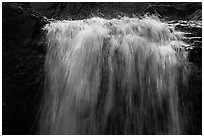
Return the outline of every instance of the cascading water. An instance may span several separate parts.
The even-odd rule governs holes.
[[[182,107],[179,102],[180,85],[185,85],[188,73],[187,54],[184,49],[185,43],[180,40],[182,36],[181,33],[177,33],[173,28],[169,28],[165,23],[160,22],[158,18],[146,17],[141,19],[137,18],[132,18],[124,17],[120,19],[114,19],[108,20],[100,18],[93,18],[85,20],[67,21],[57,21],[46,25],[44,29],[47,31],[47,41],[48,45],[45,66],[46,74],[45,91],[42,103],[42,112],[40,120],[39,133],[42,134],[181,134],[182,130],[182,114],[180,110]]]

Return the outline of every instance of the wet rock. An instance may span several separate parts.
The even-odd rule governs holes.
[[[42,33],[41,29],[43,25],[42,21],[38,19],[33,17],[30,13],[30,11],[19,5],[15,3],[3,3],[2,9],[3,13],[2,20],[2,30],[3,34],[2,49],[3,54],[2,57],[2,71],[3,75],[2,78],[3,88],[2,86],[3,94],[2,93],[4,105],[2,110],[3,114],[3,120],[2,122],[3,126],[2,130],[3,134],[34,134],[34,129],[32,127],[36,118],[36,114],[38,107],[38,99],[40,99],[40,96],[38,96],[42,91],[43,78],[44,76],[43,72],[44,52],[42,48],[44,44],[43,45]]]
[[[189,15],[190,15],[197,11],[202,9],[202,4],[199,2],[174,2],[176,3],[170,2],[161,2],[157,3],[151,3],[150,6],[144,11],[150,14],[154,14],[158,15],[163,18],[167,18],[169,20],[181,19],[186,20],[184,19],[189,19]]]

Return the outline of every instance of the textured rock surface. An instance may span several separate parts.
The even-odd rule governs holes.
[[[3,72],[2,79],[3,83],[2,84],[3,92],[2,96],[3,108],[3,123],[2,128],[3,134],[31,134],[31,128],[33,124],[37,107],[38,100],[42,91],[43,77],[43,70],[44,54],[43,43],[41,39],[40,40],[41,30],[40,32],[42,26],[40,21],[32,16],[27,11],[20,8],[15,4],[7,5],[3,5],[3,17],[2,21],[3,35],[3,41],[2,52],[3,50],[2,61],[3,59],[2,66]]]

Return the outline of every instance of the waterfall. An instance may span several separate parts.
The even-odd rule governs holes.
[[[39,126],[39,134],[181,134],[182,126],[182,116],[180,98],[180,85],[187,85],[188,67],[187,53],[185,50],[185,44],[182,40],[182,33],[176,31],[155,17],[131,18],[125,17],[109,20],[95,17],[90,19],[69,21],[70,20],[58,21],[54,21],[44,27],[47,39],[47,52],[45,64],[45,70],[46,74],[44,94],[42,99],[41,114]]]

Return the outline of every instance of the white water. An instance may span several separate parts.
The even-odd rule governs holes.
[[[108,20],[100,18],[93,18],[85,20],[69,21],[57,21],[47,25],[43,28],[47,31],[47,41],[48,45],[45,66],[46,74],[45,91],[42,103],[42,113],[40,121],[40,134],[180,134],[182,129],[182,117],[179,108],[179,84],[184,84],[187,80],[187,54],[184,50],[183,46],[188,45],[180,40],[182,34],[175,32],[173,28],[170,29],[166,24],[161,22],[156,18],[146,17],[142,19],[123,17],[125,18]]]

